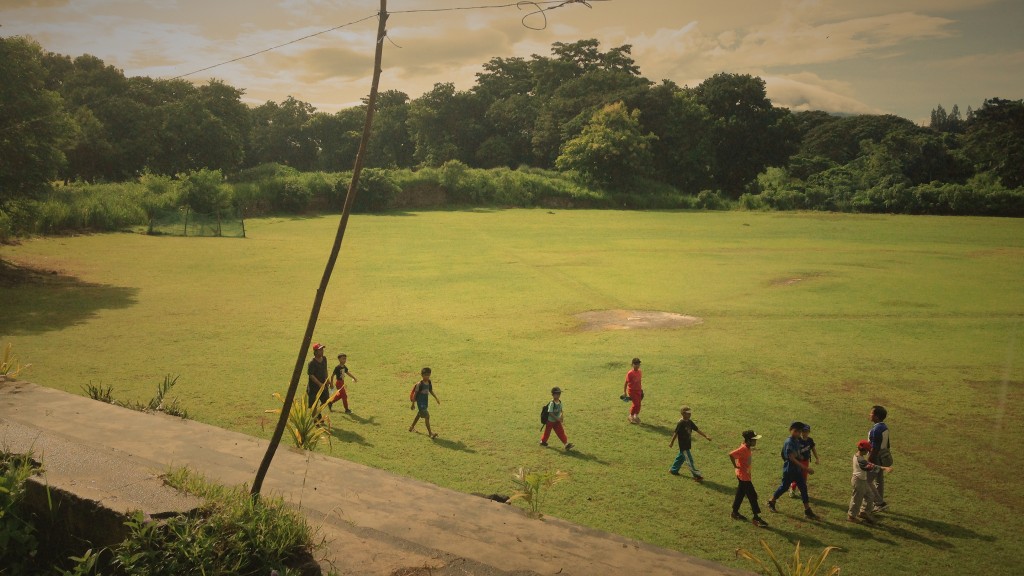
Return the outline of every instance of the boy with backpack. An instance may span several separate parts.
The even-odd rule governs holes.
[[[428,366],[421,370],[421,381],[414,385],[410,393],[411,409],[418,408],[418,411],[408,431],[413,432],[419,419],[423,418],[430,438],[436,438],[437,434],[432,432],[430,424],[428,408],[429,396],[433,396],[439,405],[440,400],[433,391],[431,378],[431,370]]]
[[[544,429],[540,443],[541,446],[548,446],[548,439],[553,429],[558,437],[563,443],[567,452],[575,446],[568,442],[562,423],[564,417],[562,404],[560,399],[561,391],[560,387],[553,387],[551,391],[552,401],[542,408],[541,419]]]

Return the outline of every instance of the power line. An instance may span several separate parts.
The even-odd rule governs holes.
[[[441,8],[430,8],[395,11],[389,11],[388,14],[412,14],[416,13],[464,11],[516,7],[522,10],[524,6],[531,6],[537,9],[523,17],[522,23],[525,27],[536,30],[542,30],[547,26],[546,12],[572,4],[581,4],[589,8],[593,2],[606,2],[612,0],[521,0],[511,3]],[[234,58],[169,78],[163,80],[176,80],[246,59],[315,37],[363,22],[370,19],[379,17],[379,13],[375,13],[368,16],[323,30],[245,55]],[[525,19],[537,14],[544,18],[544,25],[539,28],[528,25]],[[54,116],[56,113],[24,121],[6,129],[19,129],[29,124]],[[114,96],[110,96],[80,105],[89,107],[107,100]]]

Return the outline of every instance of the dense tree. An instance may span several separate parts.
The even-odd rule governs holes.
[[[452,83],[437,83],[433,89],[411,103],[408,114],[408,126],[410,138],[414,144],[414,160],[424,166],[439,166],[451,160],[471,163],[477,149],[486,137],[486,133],[480,122],[484,115],[482,100],[471,92],[457,92]]]
[[[991,171],[999,177],[1003,185],[1009,188],[1024,187],[1024,99],[1015,101],[994,98],[985,101],[982,107],[975,111],[971,120],[968,124],[965,140],[965,151],[975,164],[979,172]]]
[[[252,110],[253,129],[249,144],[250,148],[246,155],[246,165],[251,166],[272,162],[277,162],[301,170],[310,170],[315,168],[317,161],[317,148],[308,135],[303,133],[303,128],[315,112],[315,108],[310,104],[289,96],[280,104],[270,101]]]
[[[395,90],[387,90],[379,93],[376,102],[376,111],[373,121],[372,134],[368,144],[366,166],[371,167],[387,168],[396,167],[412,167],[414,162],[414,145],[409,135],[408,122],[410,99],[406,93]],[[360,127],[365,118],[361,114]],[[351,169],[351,163],[346,169]]]
[[[559,170],[574,170],[590,182],[603,186],[623,186],[651,174],[653,167],[650,145],[657,138],[652,134],[642,134],[638,110],[629,111],[621,101],[604,107],[595,113],[580,135],[568,141],[556,163]]]
[[[747,184],[753,181],[757,174],[769,166],[782,166],[797,147],[797,131],[788,110],[774,108],[766,96],[764,80],[748,75],[720,73],[706,80],[694,89],[695,101],[706,109],[711,121],[707,155],[715,188],[735,198],[742,194]]]
[[[43,50],[37,43],[20,37],[0,37],[0,104],[0,210],[4,209],[10,201],[45,191],[66,159],[62,151],[74,132],[74,124],[64,110],[60,95],[47,87],[47,74],[43,64]]]

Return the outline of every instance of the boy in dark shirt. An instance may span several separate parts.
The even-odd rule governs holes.
[[[349,370],[347,366],[347,355],[343,353],[338,355],[338,359],[339,365],[335,367],[332,375],[336,392],[327,403],[327,407],[333,411],[332,405],[340,399],[343,403],[345,413],[351,413],[348,401],[347,388],[346,384],[344,380],[346,376],[350,378],[355,382],[359,381]]]
[[[694,480],[701,483],[703,476],[695,466],[691,452],[692,438],[692,432],[696,432],[709,441],[712,439],[702,432],[691,418],[691,409],[687,406],[683,406],[680,411],[682,417],[677,423],[676,428],[670,441],[671,448],[678,437],[679,443],[679,452],[670,469],[670,474],[679,475],[679,471],[684,460],[690,469]]]

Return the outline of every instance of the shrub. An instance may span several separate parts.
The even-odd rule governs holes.
[[[197,171],[192,171],[179,175],[182,196],[181,201],[195,211],[207,214],[217,213],[231,206],[231,188],[225,185],[220,170],[210,170],[205,168]]]
[[[728,208],[728,204],[726,200],[724,200],[718,191],[704,190],[699,192],[696,199],[696,207],[706,210],[724,210]]]
[[[27,574],[36,573],[34,566],[38,550],[38,542],[35,529],[23,507],[25,492],[25,483],[33,473],[35,468],[30,457],[0,452],[0,566],[4,567],[3,572],[13,574]]]
[[[382,212],[392,208],[397,197],[401,190],[399,186],[390,175],[389,171],[381,169],[367,168],[362,171],[358,185],[358,190],[353,207],[353,211],[364,212]],[[343,199],[346,195],[349,182],[344,180],[338,180],[336,187],[339,197]]]

